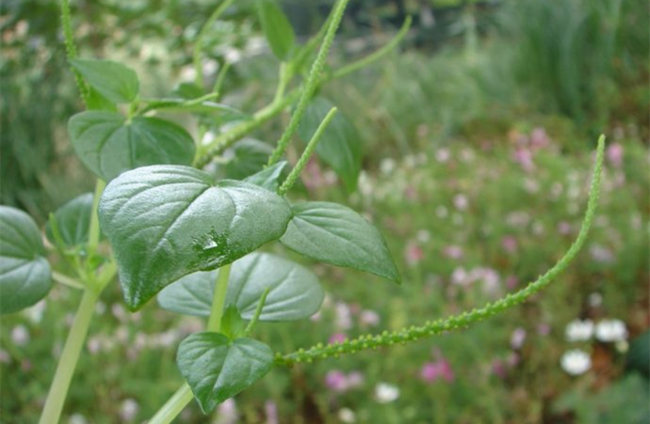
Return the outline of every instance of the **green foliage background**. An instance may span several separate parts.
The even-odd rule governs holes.
[[[571,241],[582,211],[595,134],[603,132],[624,149],[620,165],[608,161],[599,218],[586,250],[565,276],[533,302],[466,331],[395,349],[275,371],[235,399],[241,423],[266,420],[268,402],[275,404],[282,422],[340,422],[340,409],[353,409],[359,422],[606,422],[623,409],[622,422],[647,421],[647,378],[625,369],[626,353],[597,340],[574,345],[564,339],[565,324],[576,318],[624,320],[632,339],[648,330],[648,228],[650,180],[647,172],[650,98],[647,23],[650,19],[646,2],[608,0],[528,1],[468,2],[447,1],[359,2],[346,17],[332,63],[343,63],[381,44],[401,13],[414,14],[416,25],[401,49],[379,64],[331,84],[322,90],[355,125],[363,143],[364,169],[357,192],[348,194],[321,162],[310,163],[303,189],[311,198],[349,203],[382,229],[404,275],[404,285],[395,288],[377,278],[314,264],[330,295],[319,321],[261,327],[264,341],[282,352],[325,340],[337,333],[337,310],[347,306],[353,319],[346,336],[376,329],[361,321],[361,311],[376,311],[383,327],[394,328],[474,307],[496,295],[483,289],[484,279],[462,289],[452,282],[456,270],[490,269],[500,276],[499,293],[510,275],[521,285],[551,266]],[[81,107],[61,41],[56,2],[45,0],[7,0],[0,5],[2,39],[0,117],[0,203],[21,207],[43,224],[49,212],[80,193],[91,190],[91,177],[72,154],[64,124]],[[201,327],[201,321],[172,315],[152,304],[137,314],[126,313],[117,283],[103,297],[65,407],[66,420],[99,423],[120,422],[125,400],[136,399],[138,407],[132,422],[146,420],[182,381],[173,361],[178,340]],[[171,82],[187,81],[194,38],[214,6],[213,1],[130,0],[73,1],[73,24],[82,55],[122,60],[138,69],[146,94],[169,95]],[[79,293],[57,285],[42,309],[3,318],[0,338],[2,382],[0,408],[3,423],[36,421]],[[272,97],[277,61],[263,48],[251,1],[240,1],[213,27],[205,44],[206,62],[218,66],[239,57],[226,81],[226,103],[253,112]],[[309,3],[287,1],[282,3],[300,37],[313,31],[331,1]],[[576,346],[588,350],[594,359],[591,372],[571,378],[558,366],[561,353]],[[426,383],[418,377],[421,367],[442,353],[455,372],[454,383]],[[522,143],[541,127],[550,142],[532,156],[534,167],[527,171],[514,159]],[[324,378],[332,370],[363,372],[362,386],[342,393],[328,389]],[[385,381],[400,387],[397,401],[381,405],[372,397],[375,384]],[[269,142],[278,138],[285,118],[265,126],[254,137]],[[506,362],[515,355],[518,361],[501,378],[492,371],[495,361]],[[512,349],[509,338],[518,327],[528,334],[521,349]],[[181,417],[182,422],[206,422],[195,404]],[[30,340],[25,344],[16,343],[15,328],[26,328]],[[514,238],[518,249],[509,253],[502,244]],[[449,257],[449,246],[460,247],[461,257]],[[431,12],[438,24],[428,27],[424,16]],[[455,207],[459,194],[465,197],[467,208]],[[597,307],[589,302],[595,292],[603,298]],[[511,217],[527,217],[524,224],[513,225]],[[557,231],[566,222],[568,233]]]

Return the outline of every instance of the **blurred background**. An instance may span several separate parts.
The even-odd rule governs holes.
[[[347,203],[380,227],[404,277],[401,287],[357,272],[313,264],[328,293],[321,312],[307,322],[260,326],[260,337],[281,353],[314,343],[416,324],[478,306],[524,286],[554,264],[575,237],[584,211],[595,144],[599,133],[608,135],[602,197],[593,230],[581,255],[553,285],[524,305],[466,330],[404,346],[287,369],[276,369],[250,389],[221,405],[214,417],[204,418],[195,404],[185,409],[178,423],[254,423],[650,423],[649,397],[650,345],[648,216],[650,212],[649,138],[650,116],[649,5],[643,0],[351,0],[329,62],[332,69],[371,52],[389,41],[409,14],[414,23],[401,45],[378,63],[325,85],[320,94],[335,103],[353,124],[364,156],[357,190],[347,191],[332,170],[317,160],[310,161],[297,196]],[[92,191],[94,179],[74,156],[66,134],[66,119],[83,108],[66,61],[56,0],[4,0],[0,5],[2,40],[0,118],[0,203],[22,208],[43,225],[49,212],[83,192]],[[176,346],[188,333],[202,329],[202,321],[165,312],[153,302],[136,314],[126,312],[117,283],[103,294],[66,403],[63,423],[143,423],[183,381],[174,363]],[[81,56],[121,60],[137,70],[147,97],[168,97],[175,85],[194,80],[191,62],[194,39],[217,2],[205,0],[76,0],[72,2],[73,25]],[[46,300],[22,313],[3,317],[0,334],[1,422],[36,422],[81,293],[56,285]],[[224,62],[233,65],[226,77],[224,102],[252,114],[274,96],[278,65],[261,32],[253,1],[241,0],[213,25],[204,43],[204,74],[213,81]],[[317,32],[334,2],[330,0],[281,0],[300,41]],[[274,143],[288,119],[285,114],[252,135],[259,140]]]

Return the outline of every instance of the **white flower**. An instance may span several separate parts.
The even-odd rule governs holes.
[[[425,243],[429,242],[431,238],[431,234],[428,230],[424,229],[422,229],[417,231],[416,237],[419,242],[424,244]]]
[[[568,323],[565,329],[565,337],[567,341],[571,342],[584,341],[588,340],[592,337],[594,328],[594,323],[590,320],[581,320],[577,319]]]
[[[217,417],[216,424],[234,424],[238,422],[238,414],[236,404],[234,399],[230,398],[225,401],[218,406],[217,411]]]
[[[510,342],[511,347],[516,350],[521,348],[522,347],[526,337],[526,330],[520,327],[517,327],[513,332],[511,335]]]
[[[33,323],[37,324],[41,322],[46,304],[45,305],[45,300],[42,300],[37,303],[31,307],[24,310],[23,314],[27,316]]]
[[[343,408],[339,410],[338,415],[339,419],[344,423],[355,423],[356,421],[356,416],[354,412],[351,409],[347,408]]]
[[[389,403],[394,401],[399,398],[399,391],[398,387],[387,383],[382,382],[377,384],[375,388],[375,396],[376,400],[380,403]]]
[[[453,201],[454,205],[458,210],[462,211],[468,208],[468,203],[469,203],[467,198],[468,197],[463,194],[458,194],[454,197]]]
[[[390,158],[385,158],[381,160],[380,165],[380,170],[384,175],[388,175],[392,173],[392,172],[395,168],[396,164],[394,159]]]
[[[594,292],[595,293],[591,293],[588,297],[588,302],[590,306],[595,308],[601,306],[602,304],[602,296],[600,293]]]
[[[619,341],[626,340],[628,335],[627,330],[624,323],[620,320],[616,319],[611,319],[609,320],[603,320],[599,322],[596,326],[596,337],[599,341],[606,342],[615,342]]]
[[[27,328],[23,325],[16,325],[12,330],[11,334],[11,338],[14,344],[18,346],[23,346],[27,344],[30,340],[30,336]]]
[[[69,424],[87,424],[88,422],[84,415],[83,415],[79,413],[75,413],[70,416],[69,420]]]
[[[591,361],[590,357],[587,353],[582,350],[578,349],[574,349],[566,352],[562,355],[561,360],[561,366],[564,370],[566,372],[571,375],[579,375],[584,373],[590,369],[591,365]]]
[[[448,211],[446,207],[442,206],[438,206],[435,212],[437,217],[440,218],[446,218],[448,214]]]
[[[378,325],[380,321],[380,317],[378,313],[372,310],[363,310],[360,314],[359,319],[360,323],[365,326],[374,326]]]
[[[123,421],[130,421],[134,420],[139,410],[139,405],[134,399],[128,398],[123,401],[120,406],[119,415]]]
[[[450,158],[451,155],[449,149],[445,148],[442,148],[437,150],[435,156],[437,161],[441,163],[447,162]]]

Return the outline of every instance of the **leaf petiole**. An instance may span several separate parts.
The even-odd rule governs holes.
[[[252,330],[256,324],[260,316],[266,300],[268,294],[271,288],[267,287],[262,294],[257,305],[257,307],[253,317],[246,327],[244,331],[245,336],[249,334]]]

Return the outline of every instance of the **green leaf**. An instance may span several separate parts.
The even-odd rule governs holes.
[[[231,339],[235,339],[244,335],[246,325],[239,313],[236,306],[230,304],[225,310],[221,320],[221,332],[223,333]]]
[[[248,138],[240,141],[233,145],[233,147],[226,152],[226,155],[232,155],[231,159],[225,166],[225,173],[227,178],[238,179],[242,179],[259,171],[265,166],[273,149],[270,145],[258,140]]]
[[[226,305],[235,305],[244,319],[250,320],[253,316],[258,303],[266,288],[270,288],[259,319],[263,321],[283,321],[307,318],[317,312],[325,295],[316,276],[309,270],[293,262],[273,254],[254,252],[232,263],[226,298]],[[157,297],[161,307],[178,313],[201,316],[209,316],[218,270],[208,272],[200,272],[185,276],[162,290]]]
[[[234,261],[270,241],[278,239],[284,232],[291,215],[289,204],[281,197],[260,187],[239,181],[225,180],[215,182],[209,174],[191,167],[172,165],[158,165],[138,168],[122,174],[108,184],[100,200],[99,215],[101,228],[113,246],[126,302],[130,308],[137,309],[164,287],[179,278],[195,271],[214,269]]]
[[[200,97],[205,94],[202,88],[196,84],[192,82],[182,82],[173,87],[172,93],[186,100],[188,100]]]
[[[137,97],[139,90],[139,83],[137,75],[133,70],[120,63],[107,60],[85,59],[73,59],[69,62],[78,71],[79,71],[89,85],[105,98],[115,103],[130,103]]]
[[[0,314],[15,312],[32,305],[44,297],[51,288],[51,275],[50,266],[44,255],[45,253],[39,229],[29,215],[20,210],[10,207],[0,205]]]
[[[325,130],[321,139],[316,148],[317,155],[332,168],[342,180],[347,190],[352,192],[356,189],[358,177],[361,169],[362,149],[360,138],[352,123],[339,111]],[[334,105],[329,101],[320,97],[315,97],[307,108],[298,128],[298,134],[305,143],[309,141],[325,116]]]
[[[292,27],[288,19],[282,10],[274,0],[258,0],[258,11],[259,17],[263,31],[275,56],[284,62],[288,59],[293,49],[295,40],[295,35]]]
[[[400,282],[400,277],[386,244],[378,230],[361,216],[351,209],[339,204],[327,202],[302,202],[291,206],[294,216],[290,222],[286,232],[280,240],[282,244],[306,256],[319,261],[372,273],[384,277],[393,281]]]
[[[135,117],[128,123],[121,114],[103,111],[87,111],[75,115],[69,120],[68,129],[74,150],[86,166],[99,177],[107,181],[111,180],[124,171],[142,166],[157,164],[191,164],[194,156],[195,147],[191,136],[181,127],[171,122],[157,118],[147,117]]]
[[[90,87],[86,101],[86,106],[88,110],[100,110],[113,112],[117,112],[117,108],[116,104],[112,102],[103,96],[96,90]]]
[[[188,383],[199,405],[204,413],[209,413],[220,403],[234,396],[254,383],[270,371],[273,364],[273,353],[267,345],[253,339],[241,338],[232,341],[223,334],[211,332],[199,332],[191,335],[181,342],[178,349],[177,358],[177,364],[181,373]]]
[[[252,117],[237,109],[227,105],[207,100],[196,102],[182,98],[163,98],[159,99],[153,99],[149,101],[145,111],[163,109],[167,111],[181,111],[191,113],[218,113],[221,118],[228,120],[238,120],[249,119]]]
[[[288,163],[285,161],[281,161],[265,168],[261,171],[249,176],[244,179],[244,181],[263,187],[271,191],[276,192],[280,184],[280,180],[283,179]]]
[[[63,242],[66,247],[75,247],[87,243],[93,203],[93,193],[85,193],[73,199],[62,206],[54,213],[54,217]],[[52,231],[50,222],[46,226],[46,233],[48,240],[53,244],[57,244]]]

